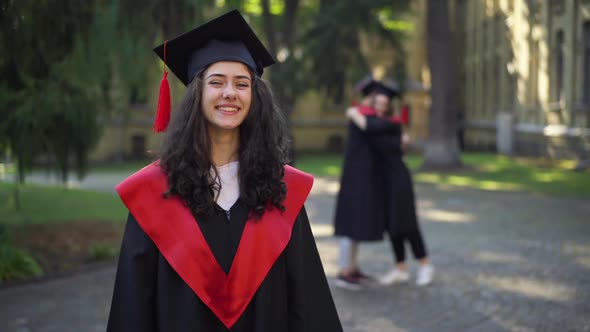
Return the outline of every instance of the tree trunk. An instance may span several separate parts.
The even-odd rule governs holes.
[[[20,182],[20,178],[18,178],[16,182],[15,180],[13,191],[13,196],[15,211],[19,213],[22,209],[21,208],[21,189],[22,183]]]
[[[296,17],[297,11],[299,4],[299,0],[287,0],[285,4],[285,9],[284,13],[285,17],[285,21],[283,31],[284,39],[284,43],[290,54],[290,56],[293,56],[295,45],[295,39]]]
[[[264,28],[267,36],[269,50],[276,58],[277,52],[276,31],[275,31],[273,19],[272,14],[270,11],[270,0],[263,0],[262,3]]]
[[[276,58],[279,51],[283,48],[287,49],[289,56],[284,64],[272,68],[270,72],[270,80],[272,83],[275,96],[285,115],[288,126],[288,133],[291,144],[289,147],[289,156],[290,164],[294,165],[296,159],[294,145],[294,138],[291,126],[290,115],[294,108],[295,102],[293,93],[289,89],[289,78],[292,74],[292,67],[290,63],[293,59],[296,29],[296,17],[299,4],[299,0],[287,0],[285,3],[285,9],[283,13],[283,20],[282,31],[277,34],[275,22],[271,13],[269,0],[262,0],[261,4],[263,11],[263,23],[268,43],[268,48],[271,53]]]
[[[436,169],[446,169],[460,167],[461,163],[457,131],[458,127],[457,118],[458,114],[457,73],[454,52],[453,35],[450,28],[448,1],[434,0],[427,0],[427,37],[428,59],[432,79],[431,94],[432,100],[429,117],[429,137],[425,147],[425,156],[423,168]]]

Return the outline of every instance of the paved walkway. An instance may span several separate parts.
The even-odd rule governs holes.
[[[346,332],[433,331],[590,331],[590,202],[517,193],[488,192],[427,185],[417,185],[419,213],[432,260],[437,268],[434,284],[422,289],[411,283],[386,287],[372,287],[359,292],[333,288],[333,294]],[[88,272],[36,284],[0,289],[0,332],[104,331],[107,317],[115,269],[112,265]],[[331,235],[331,221],[338,182],[328,179],[318,179],[307,206],[327,274],[332,277],[336,272],[337,242]],[[361,264],[366,271],[375,274],[384,272],[391,266],[391,253],[387,242],[361,246]]]

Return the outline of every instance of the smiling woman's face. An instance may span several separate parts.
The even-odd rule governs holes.
[[[203,88],[201,102],[201,108],[206,119],[211,129],[232,130],[237,130],[246,117],[250,109],[252,96],[252,76],[247,66],[239,62],[224,61],[214,63],[203,73]]]
[[[390,98],[387,96],[383,94],[378,94],[374,96],[374,106],[373,106],[378,116],[385,116],[389,109]]]

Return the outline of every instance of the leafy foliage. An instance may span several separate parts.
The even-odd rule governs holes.
[[[366,74],[368,68],[359,49],[358,30],[379,35],[400,49],[401,30],[395,30],[395,18],[407,7],[409,0],[386,1],[320,0],[305,1],[297,0],[181,0],[172,2],[161,0],[96,0],[84,1],[64,0],[57,2],[45,0],[5,0],[0,3],[0,44],[9,46],[10,52],[0,52],[0,109],[0,151],[4,153],[8,149],[17,161],[17,172],[22,183],[34,163],[41,162],[57,170],[65,181],[73,168],[80,178],[86,173],[88,154],[98,141],[104,121],[116,119],[125,129],[130,118],[130,103],[147,103],[152,87],[148,82],[156,82],[161,74],[159,62],[149,50],[155,45],[231,8],[241,8],[257,32],[261,32],[266,44],[281,64],[270,69],[270,80],[282,107],[289,113],[300,95],[312,88],[323,89],[336,100],[342,99],[344,88]]]
[[[90,257],[90,259],[94,261],[98,261],[110,259],[116,257],[119,253],[117,249],[113,248],[110,244],[101,242],[95,242],[91,243],[88,249]]]
[[[95,76],[87,74],[87,69],[100,68],[100,63],[88,64],[88,52],[79,42],[88,38],[94,15],[94,3],[90,1],[82,3],[70,0],[57,3],[49,1],[10,1],[2,5],[0,41],[3,45],[10,45],[10,52],[1,52],[0,57],[0,74],[5,79],[0,88],[0,104],[3,109],[0,130],[0,142],[9,147],[18,162],[19,180],[24,181],[26,171],[31,168],[34,160],[40,156],[55,162],[62,173],[68,171],[69,159],[74,159],[78,172],[81,176],[85,169],[87,152],[96,143],[98,136],[98,127],[95,114],[99,99],[92,88]]]
[[[27,278],[41,276],[43,273],[42,269],[32,256],[19,249],[14,247],[10,242],[7,232],[0,230],[0,284],[5,281],[26,279]]]
[[[365,60],[361,51],[359,32],[363,32],[379,36],[390,44],[398,52],[403,53],[401,42],[404,36],[403,31],[393,29],[387,24],[408,10],[409,0],[392,1],[378,0],[363,1],[345,0],[321,0],[319,9],[314,18],[314,23],[303,37],[305,50],[310,60],[307,64],[309,72],[314,74],[310,76],[315,87],[322,89],[336,101],[342,101],[346,87],[366,75],[369,70],[369,65]]]
[[[196,9],[212,4],[212,0],[196,1],[137,1],[97,0],[81,2],[70,0],[56,2],[48,1],[6,1],[0,5],[0,43],[10,46],[10,52],[0,53],[0,74],[4,79],[0,87],[0,151],[10,150],[15,158],[20,181],[24,182],[27,171],[31,169],[34,162],[41,162],[57,170],[65,182],[73,166],[79,178],[85,174],[87,167],[87,156],[100,137],[102,120],[112,117],[128,119],[129,102],[146,102],[150,72],[146,70],[153,59],[149,51],[157,35],[171,36],[181,32],[199,16]]]

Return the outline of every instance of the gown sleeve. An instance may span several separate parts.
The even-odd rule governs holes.
[[[139,331],[148,332],[156,331],[156,284],[158,251],[156,246],[139,225],[134,217],[130,212],[123,238],[119,259],[112,300],[107,328],[107,332]]]
[[[383,119],[373,116],[367,116],[366,119],[367,122],[365,132],[369,134],[377,134],[390,132],[395,131],[401,131],[401,126],[397,123],[393,123],[387,120]]]
[[[286,249],[287,265],[289,316],[289,332],[307,332],[342,331],[342,328],[320,258],[304,206],[300,212],[294,225],[291,239]]]
[[[373,117],[367,117],[367,123],[366,136],[372,150],[382,157],[387,157],[393,154],[400,154],[403,152],[401,148],[401,126],[390,122],[386,120],[380,119]]]

